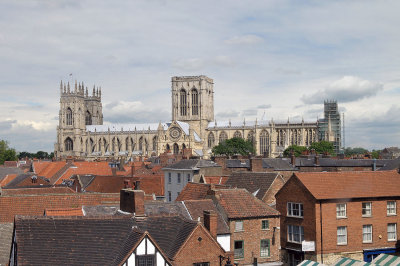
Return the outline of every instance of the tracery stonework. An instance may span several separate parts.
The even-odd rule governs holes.
[[[130,157],[140,155],[158,155],[168,150],[175,153],[181,153],[184,148],[190,148],[195,156],[209,157],[212,147],[229,138],[239,137],[252,141],[258,155],[273,157],[279,156],[290,145],[294,144],[308,147],[313,142],[325,138],[320,136],[330,136],[339,133],[325,130],[324,134],[319,134],[318,121],[311,123],[292,123],[288,121],[284,123],[276,123],[272,121],[215,122],[214,117],[214,85],[213,80],[205,76],[184,76],[182,77],[172,77],[171,95],[172,99],[172,121],[163,123],[103,125],[103,118],[101,98],[101,88],[94,87],[90,95],[88,89],[83,83],[75,84],[74,89],[70,89],[70,84],[60,83],[60,100],[59,123],[57,130],[57,142],[55,146],[55,156],[60,159],[70,156],[88,159]],[[330,129],[330,126],[325,123],[324,128]]]

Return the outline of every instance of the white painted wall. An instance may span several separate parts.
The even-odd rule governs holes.
[[[217,235],[217,242],[222,246],[224,250],[228,252],[229,250],[230,252],[230,235],[228,234],[226,235]]]

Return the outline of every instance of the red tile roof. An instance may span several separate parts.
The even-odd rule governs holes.
[[[3,189],[2,192],[2,196],[19,195],[37,195],[42,194],[40,195],[47,194],[66,194],[75,193],[75,191],[68,187],[36,187],[32,188],[21,188]]]
[[[227,181],[229,177],[227,176],[205,176],[204,178],[206,183],[209,184],[225,184]]]
[[[84,204],[85,206],[104,205],[119,205],[120,195],[119,193],[77,193],[73,194],[33,195],[26,196],[28,195],[2,196],[0,198],[0,223],[13,222],[15,215],[21,215],[42,216],[45,209],[76,208],[81,208]]]
[[[229,219],[234,219],[254,217],[259,217],[274,216],[279,215],[279,212],[274,209],[255,197],[245,189],[222,189],[218,190],[215,190],[215,196],[219,203],[224,209]]]
[[[16,177],[17,177],[17,174],[8,174],[2,181],[1,179],[0,186],[0,187],[4,187],[5,186],[10,182]]]
[[[82,208],[62,208],[60,209],[45,209],[45,211],[44,215],[47,216],[83,216]]]
[[[333,199],[373,197],[382,197],[399,196],[400,186],[400,174],[396,171],[364,171],[360,172],[299,172],[294,174],[306,187],[316,199]]]
[[[205,199],[207,196],[208,191],[211,189],[211,184],[197,183],[190,182],[186,184],[186,185],[178,196],[176,200],[176,201],[195,200]],[[222,185],[213,185],[213,187],[218,188],[229,188],[228,186]]]

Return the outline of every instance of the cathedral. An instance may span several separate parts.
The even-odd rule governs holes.
[[[172,77],[171,93],[172,101],[172,122],[140,124],[117,124],[103,125],[103,118],[101,98],[101,88],[93,87],[91,94],[83,83],[76,83],[72,89],[69,83],[60,83],[60,100],[59,123],[57,130],[57,142],[55,146],[55,158],[62,159],[70,156],[92,160],[99,158],[124,158],[129,159],[136,156],[152,156],[167,152],[179,154],[185,149],[191,149],[194,156],[206,158],[210,156],[212,148],[227,139],[235,137],[243,138],[252,142],[258,155],[269,157],[279,157],[289,145],[309,146],[313,142],[321,140],[328,140],[334,142],[336,148],[340,149],[341,134],[340,123],[340,115],[335,101],[325,101],[325,118],[311,123],[302,122],[296,123],[291,122],[277,123],[273,121],[254,121],[232,122],[214,121],[214,81],[206,76],[185,76],[181,77]]]

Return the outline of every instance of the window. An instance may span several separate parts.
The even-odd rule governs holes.
[[[269,257],[270,255],[270,243],[269,239],[263,239],[262,241],[261,239],[260,246],[260,256],[263,257]]]
[[[235,229],[236,233],[237,231],[241,231],[245,230],[243,228],[243,222],[242,220],[239,220],[235,221]]]
[[[237,258],[243,258],[244,256],[244,241],[235,241],[234,244],[234,256],[235,260]]]
[[[301,203],[296,203],[288,202],[287,205],[287,215],[290,216],[299,217],[303,217],[303,204]]]
[[[171,184],[172,178],[171,177],[171,173],[168,173],[168,183]]]
[[[172,196],[171,191],[168,191],[168,201],[171,202],[172,200]]]
[[[211,148],[214,146],[215,142],[215,138],[213,133],[211,131],[208,136],[208,147]]]
[[[193,263],[193,266],[208,266],[211,264],[208,262],[202,262],[198,263]]]
[[[372,225],[363,225],[363,243],[372,243]]]
[[[396,201],[388,201],[387,204],[387,215],[396,215]]]
[[[73,119],[72,110],[69,108],[67,108],[66,113],[66,125],[72,125],[73,123]]]
[[[372,216],[372,203],[370,202],[363,202],[362,205],[362,216]]]
[[[191,181],[191,177],[190,174],[187,174],[187,182],[190,182]]]
[[[228,137],[227,135],[224,131],[220,133],[219,138],[219,143],[221,143],[227,140],[228,138]]]
[[[153,255],[141,255],[136,257],[136,265],[139,266],[148,266],[155,265],[155,256]]]
[[[337,227],[337,244],[339,245],[343,245],[347,244],[347,227],[345,226],[341,226]]]
[[[71,138],[68,137],[65,141],[65,151],[72,151],[73,149],[73,140],[72,142]]]
[[[192,115],[198,115],[198,93],[196,89],[194,87],[191,91],[192,101]]]
[[[301,243],[304,239],[304,229],[302,226],[288,225],[288,242],[299,243]]]
[[[387,229],[388,241],[396,241],[397,239],[397,224],[395,223],[390,223],[389,225],[388,223]]]
[[[347,217],[346,210],[346,204],[344,203],[340,204],[337,204],[336,206],[337,218],[345,218]]]
[[[85,125],[92,125],[92,117],[89,111],[87,111],[85,117]]]
[[[181,183],[181,175],[182,174],[178,173],[177,182],[178,184]]]
[[[187,104],[186,91],[182,88],[180,92],[180,115],[182,116],[186,116],[187,114]]]
[[[266,230],[269,229],[269,221],[267,220],[262,220],[262,230]]]
[[[242,136],[240,132],[238,131],[235,132],[233,137],[236,138],[241,138]]]
[[[265,131],[262,131],[259,138],[260,140],[260,153],[264,155],[268,155],[269,153],[269,136],[268,132],[264,130]]]

